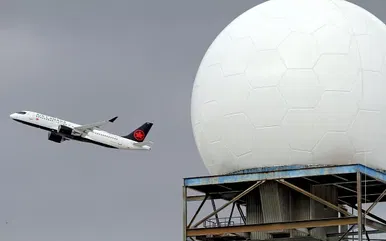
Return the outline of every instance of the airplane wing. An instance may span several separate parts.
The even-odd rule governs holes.
[[[74,127],[74,130],[77,132],[82,133],[88,131],[90,131],[96,128],[99,128],[104,125],[108,123],[112,123],[119,117],[117,116],[109,120],[97,122],[94,123],[81,125],[77,127]]]

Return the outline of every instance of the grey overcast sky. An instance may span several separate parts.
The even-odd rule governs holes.
[[[0,4],[0,95],[2,136],[0,142],[2,149],[0,173],[0,240],[13,241],[107,241],[134,240],[138,241],[161,240],[181,240],[181,193],[182,177],[206,175],[207,171],[201,161],[194,142],[190,122],[190,96],[195,75],[201,59],[208,47],[220,31],[238,15],[263,1],[212,0],[208,1],[145,0],[133,1],[72,0],[60,1],[38,0],[2,0]],[[9,113],[24,109],[33,110],[80,123],[99,121],[118,115],[116,123],[106,126],[106,130],[122,134],[128,133],[145,121],[154,121],[155,125],[148,137],[156,143],[152,152],[126,152],[111,150],[91,145],[71,142],[58,145],[48,141],[46,132],[19,125],[9,118]],[[386,22],[386,0],[358,0],[354,2],[368,10]]]

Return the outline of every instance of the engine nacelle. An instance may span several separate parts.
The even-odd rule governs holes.
[[[73,131],[73,129],[69,127],[61,125],[59,125],[58,130],[58,132],[66,135],[72,135]]]
[[[65,135],[80,136],[81,136],[81,133],[79,133],[75,131],[71,128],[67,126],[61,125],[59,125],[58,129],[58,133],[64,134]]]
[[[58,143],[62,143],[60,142],[64,141],[63,137],[59,135],[52,132],[51,131],[48,135],[48,140]]]

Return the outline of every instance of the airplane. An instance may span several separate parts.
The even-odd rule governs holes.
[[[61,143],[65,141],[74,140],[87,143],[95,144],[103,147],[128,150],[151,150],[151,146],[154,142],[144,140],[154,124],[150,122],[146,122],[136,129],[127,135],[121,136],[109,133],[100,129],[104,124],[112,123],[119,117],[117,116],[109,120],[108,120],[82,125],[74,123],[44,114],[31,111],[20,111],[11,114],[10,118],[18,122],[37,128],[48,131],[48,140],[52,141],[56,143]]]

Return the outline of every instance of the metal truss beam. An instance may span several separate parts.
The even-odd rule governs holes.
[[[381,195],[376,199],[370,207],[366,210],[365,215],[368,215],[370,212],[379,202],[386,194],[386,188]]]
[[[386,220],[383,219],[369,212],[368,214],[367,212],[367,216],[368,216],[384,224],[386,224]],[[350,205],[346,203],[347,206],[354,209],[358,211],[358,208],[355,206]],[[362,213],[365,214],[366,211],[362,209]]]
[[[268,231],[304,228],[327,227],[331,226],[348,225],[357,223],[357,217],[347,217],[343,218],[329,219],[311,220],[291,222],[275,223],[267,224],[249,225],[235,226],[225,227],[209,228],[205,228],[191,229],[187,230],[187,237],[194,237],[208,235],[218,235],[228,233],[258,232],[264,232]]]
[[[205,197],[202,201],[199,207],[194,215],[191,220],[187,227],[188,228],[190,227],[199,213],[200,212],[208,197],[206,194]]]
[[[365,227],[365,225],[362,225],[362,228],[365,232],[365,236],[366,234],[367,241],[370,241],[370,238],[368,232]]]
[[[214,199],[211,199],[212,207],[213,207],[213,211],[216,212],[217,211]],[[220,220],[219,222],[218,211],[215,215],[217,226],[220,226]]]
[[[199,226],[199,225],[203,223],[208,219],[214,215],[215,215],[219,212],[224,209],[231,204],[235,202],[253,190],[257,187],[265,182],[266,181],[257,181],[257,182],[240,194],[238,195],[230,201],[225,204],[215,211],[214,211],[202,219],[197,223],[193,226],[195,228]]]
[[[327,201],[326,201],[319,197],[298,187],[295,185],[288,182],[284,180],[280,179],[281,180],[276,180],[276,181],[289,187],[295,190],[320,203],[332,209],[341,213],[346,216],[350,217],[354,216],[345,210]],[[386,225],[370,220],[366,219],[364,224],[374,229],[378,229],[386,231]],[[358,194],[358,198],[360,199],[360,197]],[[361,216],[363,215],[358,215]]]
[[[350,192],[357,193],[356,191],[350,188],[344,186],[339,183],[335,182],[336,183],[321,184],[318,182],[310,178],[302,177],[305,179],[309,181],[311,181],[315,183],[314,186],[324,186],[326,185],[338,187],[338,188],[346,190]],[[346,181],[344,183],[350,182],[348,180],[348,179],[341,177],[337,175],[331,175],[338,179]],[[349,183],[357,184],[356,183],[356,181],[353,181]],[[369,201],[368,199],[362,198],[365,201]],[[351,197],[357,197],[355,196],[357,195],[353,196]]]
[[[246,217],[242,209],[241,210],[241,206],[238,204],[236,204],[237,208],[242,219],[244,223],[245,225],[246,223]]]
[[[187,201],[191,202],[192,201],[202,201],[207,195],[207,200],[216,199],[224,199],[224,196],[232,195],[233,194],[235,195],[240,193],[244,190],[238,190],[240,191],[233,190],[235,191],[231,191],[217,192],[208,193],[205,195],[195,195],[189,196],[187,197]]]
[[[380,234],[385,233],[384,231],[380,230],[371,230],[367,232],[369,233],[367,234]],[[331,233],[326,235],[328,236],[326,237],[330,238],[340,236],[344,234],[345,233]],[[358,232],[356,231],[352,231],[354,232],[350,232],[345,235],[349,236],[354,236],[358,235]]]
[[[228,227],[230,225],[234,210],[236,204],[234,203],[233,202],[232,206],[229,218],[228,223]]]
[[[210,195],[209,197],[206,195],[192,195],[194,196],[189,196],[185,199],[189,202],[196,201],[203,201],[205,199],[212,199],[212,198]]]
[[[356,184],[356,181],[344,181],[340,182],[333,182],[327,183],[313,184],[316,186],[322,186],[339,185],[352,184]],[[367,186],[371,185],[367,183],[376,182],[378,181],[376,180],[363,180],[362,183],[365,183],[366,187]],[[374,184],[377,185],[382,185],[380,184]]]
[[[358,196],[356,195],[345,195],[343,196],[339,196],[339,198],[353,198]],[[372,193],[370,194],[366,194],[366,196],[378,196],[382,194],[380,193]],[[363,197],[362,199],[364,199]]]
[[[363,223],[365,225],[377,230],[381,230],[385,232],[386,232],[386,225],[380,223],[372,220],[366,219],[365,219]]]
[[[347,235],[356,225],[352,225],[339,239],[338,241],[340,241],[346,237]]]
[[[278,182],[285,185],[294,190],[299,192],[312,199],[332,209],[341,213],[346,216],[353,216],[345,210],[313,194],[305,190],[300,188],[293,184],[281,179],[282,180],[275,180]]]

